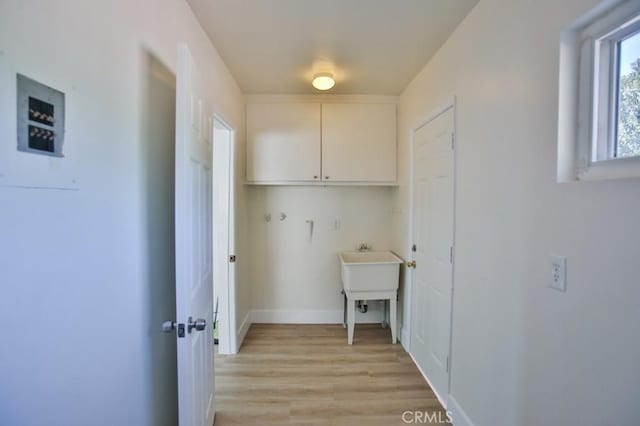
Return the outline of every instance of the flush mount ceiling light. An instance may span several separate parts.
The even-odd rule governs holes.
[[[318,73],[313,76],[312,84],[316,89],[324,91],[331,89],[335,85],[335,81],[333,77],[333,74],[329,73]]]

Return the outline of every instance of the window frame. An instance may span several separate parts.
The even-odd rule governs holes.
[[[590,19],[584,24],[574,31],[573,38],[577,55],[577,92],[577,119],[575,171],[575,179],[582,180],[606,179],[635,176],[640,177],[640,156],[616,157],[618,120],[619,48],[621,42],[640,32],[640,4],[634,1],[626,1]],[[563,119],[562,110],[559,119]],[[559,165],[559,180],[561,174]]]

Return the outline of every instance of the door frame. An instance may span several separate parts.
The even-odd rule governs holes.
[[[412,355],[411,342],[413,316],[412,312],[413,294],[413,271],[410,271],[406,301],[403,312],[403,327],[404,325],[404,317],[408,319],[408,326],[403,336],[408,337],[409,342],[406,348],[423,376],[430,386],[443,406],[447,407],[448,396],[451,386],[451,377],[453,354],[452,342],[453,338],[453,322],[456,256],[457,247],[456,240],[457,194],[457,187],[458,163],[457,159],[458,145],[458,122],[457,97],[453,96],[434,109],[410,129],[409,166],[409,212],[408,241],[407,253],[413,254],[412,247],[413,243],[413,233],[415,225],[414,210],[415,201],[414,196],[415,183],[414,178],[414,160],[415,133],[420,129],[448,111],[453,110],[453,133],[454,137],[453,160],[453,237],[452,289],[450,317],[449,350],[449,365],[447,389],[447,395],[439,395],[434,389],[426,375],[418,365]]]
[[[224,188],[227,192],[227,206],[228,210],[227,225],[227,236],[226,249],[223,253],[224,260],[220,259],[220,264],[224,264],[228,271],[226,283],[219,287],[219,291],[214,291],[220,298],[220,303],[218,307],[218,314],[220,327],[219,332],[219,354],[237,354],[236,311],[236,276],[235,263],[230,262],[230,256],[234,255],[236,242],[235,235],[235,129],[218,113],[214,113],[212,126],[213,140],[213,147],[212,152],[215,157],[216,142],[215,133],[217,124],[221,125],[223,129],[229,132],[228,148],[228,157],[226,161],[228,168],[228,187]],[[217,217],[214,208],[213,217],[215,221]],[[215,255],[213,265],[217,264]],[[214,237],[214,247],[217,241]],[[214,287],[217,285],[214,280]],[[216,160],[214,156],[214,165]]]

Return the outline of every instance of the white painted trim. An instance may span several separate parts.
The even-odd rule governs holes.
[[[451,388],[451,377],[453,354],[453,319],[455,284],[456,246],[457,176],[457,157],[459,140],[457,131],[458,127],[457,97],[454,95],[430,113],[421,121],[410,130],[410,159],[409,182],[409,243],[408,252],[412,253],[414,222],[414,165],[413,161],[414,157],[414,136],[417,131],[438,117],[451,109],[453,113],[453,174],[453,242],[452,285],[450,320],[449,359],[450,361],[448,375],[447,393]],[[403,320],[407,325],[409,336],[411,335],[411,323],[413,319],[411,309],[413,302],[413,270],[412,270],[407,281],[410,285],[409,301],[408,306],[404,306],[403,316]],[[427,381],[429,381],[424,373],[421,369],[411,353],[410,344],[407,350]],[[405,315],[408,310],[408,317]],[[406,322],[404,318],[408,318]]]
[[[428,384],[430,388],[436,396],[438,400],[444,409],[446,410],[448,409],[447,405],[448,401],[447,399],[443,398],[443,396],[439,394],[435,387],[432,384],[429,379],[415,359],[411,353],[409,353],[410,356],[414,364],[418,369],[421,374]]]
[[[640,161],[636,158],[610,158],[613,141],[612,118],[614,109],[611,83],[614,79],[611,74],[610,50],[612,43],[621,36],[637,29],[640,7],[635,0],[610,0],[601,2],[584,15],[562,30],[560,40],[558,104],[557,155],[557,179],[559,183],[579,181],[588,181],[640,177]]]
[[[453,340],[454,318],[455,294],[456,271],[457,255],[457,216],[458,168],[458,147],[459,143],[458,132],[458,114],[457,99],[454,95],[452,102],[453,114],[453,170],[454,174],[453,179],[453,202],[452,241],[451,292],[450,330],[449,343],[449,371],[448,394],[451,390],[451,374],[453,362]]]
[[[241,346],[252,323],[251,318],[252,320],[252,311],[248,311],[239,328],[236,333],[236,345],[234,354],[239,352]]]
[[[236,144],[236,129],[240,127],[238,123],[233,120],[229,120],[226,114],[219,108],[214,105],[213,114],[214,118],[223,123],[232,133],[232,144],[235,148]]]
[[[452,423],[455,426],[475,426],[457,401],[452,395],[449,395],[449,405],[447,408],[450,413],[451,413]]]
[[[245,181],[244,184],[250,186],[314,186],[318,187],[337,186],[366,186],[389,187],[397,187],[400,185],[396,182],[344,182],[328,181],[324,182],[306,181]]]
[[[629,157],[627,158],[621,158],[592,162],[588,168],[585,168],[580,171],[577,176],[578,180],[583,181],[589,181],[617,179],[640,177],[640,157]]]
[[[236,206],[236,182],[237,178],[236,163],[236,154],[237,144],[235,128],[230,125],[221,115],[216,115],[217,120],[227,127],[229,133],[229,140],[230,144],[229,153],[229,225],[228,255],[237,255],[236,250],[236,217],[237,213]],[[236,354],[241,342],[238,343],[237,335],[233,331],[237,330],[237,284],[238,286],[237,263],[228,263],[229,270],[228,291],[230,303],[229,313],[230,335],[229,347],[233,349]]]
[[[237,344],[236,327],[236,283],[235,264],[229,262],[229,256],[235,252],[235,204],[234,200],[235,190],[235,136],[234,131],[219,115],[214,113],[211,129],[212,135],[212,145],[214,184],[213,190],[215,198],[212,202],[221,201],[227,205],[226,211],[213,210],[213,221],[227,229],[221,230],[214,230],[213,241],[214,271],[219,270],[214,276],[214,281],[219,280],[213,285],[219,285],[215,294],[218,298],[219,354],[231,354],[236,353]],[[218,140],[216,136],[216,131],[224,131],[226,136]],[[215,181],[224,182],[225,178],[227,182],[224,188],[217,187]],[[220,159],[225,165],[218,164],[216,159],[218,155],[224,155]]]
[[[418,130],[432,121],[436,118],[449,110],[449,109],[454,108],[454,134],[456,130],[455,109],[457,105],[457,100],[456,96],[451,96],[451,97],[434,109],[428,114],[415,126],[411,130],[411,141],[413,145],[413,136]]]
[[[291,102],[312,103],[395,103],[399,103],[399,96],[377,95],[337,95],[333,94],[301,95],[286,95],[267,94],[263,95],[246,95],[246,103],[287,103]]]
[[[303,324],[331,324],[342,323],[344,313],[340,310],[252,310],[252,323],[280,323]]]
[[[252,323],[290,324],[343,324],[344,315],[343,310],[253,310],[251,316]],[[356,323],[382,323],[382,310],[370,310],[365,314],[356,311]]]

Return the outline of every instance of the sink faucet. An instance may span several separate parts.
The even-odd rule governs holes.
[[[372,246],[365,243],[362,243],[358,248],[359,253],[360,252],[363,252],[370,251],[372,247],[370,247]]]

